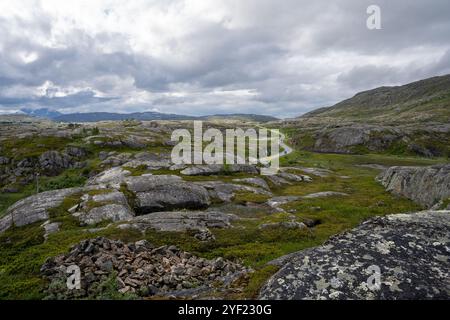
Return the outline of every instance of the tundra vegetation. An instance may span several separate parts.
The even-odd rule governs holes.
[[[266,177],[242,172],[229,172],[225,166],[223,171],[211,176],[194,175],[185,177],[180,170],[154,169],[143,164],[133,166],[130,161],[144,151],[154,155],[170,154],[170,129],[182,127],[183,123],[172,121],[163,125],[153,122],[131,123],[127,121],[98,123],[94,125],[57,125],[43,128],[38,124],[32,124],[33,130],[29,130],[30,124],[14,126],[18,137],[13,137],[6,130],[2,131],[1,146],[2,154],[10,160],[2,166],[2,176],[1,215],[13,203],[36,192],[36,181],[35,172],[43,172],[39,177],[39,191],[83,186],[88,179],[111,167],[121,166],[133,176],[149,173],[156,175],[170,174],[180,176],[187,182],[206,182],[211,181],[229,183],[237,179],[262,178],[270,188],[272,195],[258,194],[247,191],[239,191],[227,205],[232,213],[243,219],[233,222],[233,228],[211,228],[215,241],[199,241],[189,232],[167,232],[147,230],[144,235],[136,230],[116,228],[117,223],[101,222],[95,225],[83,226],[67,211],[80,201],[81,194],[70,195],[57,207],[51,210],[50,221],[60,223],[59,231],[51,234],[45,239],[41,221],[22,227],[12,227],[0,235],[0,299],[40,299],[46,296],[45,289],[48,284],[39,271],[47,258],[68,252],[69,248],[84,239],[102,237],[130,242],[144,239],[155,245],[174,245],[197,256],[209,259],[220,257],[239,262],[253,270],[241,285],[242,289],[227,294],[225,298],[255,298],[261,286],[278,269],[266,262],[292,252],[319,245],[333,235],[352,228],[369,217],[394,213],[417,211],[421,207],[413,201],[390,194],[374,179],[379,170],[361,165],[376,164],[385,166],[402,165],[432,165],[444,159],[393,155],[384,153],[359,155],[314,153],[307,151],[297,150],[281,158],[280,166],[288,168],[288,172],[305,172],[294,168],[316,168],[330,173],[325,175],[310,174],[312,181],[278,185]],[[39,156],[50,150],[66,153],[69,147],[76,147],[83,151],[76,160],[84,165],[61,167],[47,176],[39,165]],[[276,213],[263,206],[270,198],[284,196],[300,197],[295,201],[285,202]],[[310,228],[260,228],[265,225],[294,220],[307,224],[315,224]],[[15,177],[16,181],[9,182],[20,162],[27,158],[31,163],[30,179],[26,172]],[[340,192],[349,195],[312,198],[300,198],[306,195],[326,191]],[[216,202],[210,205],[222,209],[223,203]],[[292,131],[286,130],[288,142],[292,135]],[[100,193],[106,191],[92,191],[90,196]],[[106,282],[104,288],[115,287]],[[103,292],[96,297],[100,298],[108,294]],[[123,295],[125,299],[134,295]],[[130,191],[124,190],[128,197]]]

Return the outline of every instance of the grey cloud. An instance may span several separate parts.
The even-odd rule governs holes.
[[[167,45],[178,57],[157,55],[150,49],[146,52],[134,50],[129,37],[118,29],[111,32],[92,32],[76,27],[69,27],[63,36],[65,45],[52,47],[41,40],[53,38],[55,19],[38,5],[24,9],[30,11],[30,19],[0,16],[0,107],[13,110],[21,106],[46,107],[76,111],[102,110],[135,111],[157,108],[162,111],[190,114],[244,112],[252,112],[282,116],[294,116],[318,107],[326,106],[353,95],[357,92],[378,86],[405,83],[426,77],[450,72],[450,22],[448,15],[450,4],[447,0],[424,1],[378,0],[298,1],[250,0],[217,3],[225,6],[227,12],[219,22],[192,16],[191,23],[181,35],[174,35]],[[30,92],[49,81],[59,88],[79,88],[78,92],[64,97],[36,96],[13,96],[1,93],[19,85],[30,88]],[[382,8],[382,30],[369,31],[366,27],[366,6],[376,3]],[[239,96],[210,94],[216,91],[232,92],[236,90],[250,90],[256,94]],[[20,52],[34,52],[38,58],[30,63],[24,63],[20,57]],[[177,10],[178,1],[151,3],[164,6],[165,10]],[[115,13],[114,8],[104,8],[105,18]],[[442,53],[438,59],[423,60],[422,56],[432,57]],[[418,50],[422,53],[416,57],[409,54]],[[170,95],[182,90],[183,95]],[[100,98],[94,92],[102,92]],[[115,48],[108,51],[104,47]]]

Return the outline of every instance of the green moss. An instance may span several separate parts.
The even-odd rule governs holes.
[[[267,265],[254,271],[254,272],[250,274],[247,286],[245,288],[243,294],[243,298],[250,299],[257,299],[259,292],[263,285],[271,276],[277,272],[279,268],[271,265]]]
[[[136,167],[135,168],[131,167],[124,166],[123,169],[126,170],[130,171],[132,177],[133,176],[139,176],[146,173],[150,173],[150,171],[148,170],[146,165],[140,165]]]
[[[261,194],[257,194],[249,192],[238,192],[235,194],[234,201],[237,203],[244,204],[248,202],[257,203],[263,203],[267,201],[270,197],[270,196],[265,195]]]
[[[51,220],[62,222],[61,231],[50,235],[47,242],[43,243],[43,232],[38,223],[27,227],[10,229],[0,236],[0,298],[7,299],[19,298],[24,299],[43,298],[42,290],[46,284],[39,274],[39,269],[47,257],[54,256],[68,251],[70,247],[83,239],[103,236],[128,242],[139,240],[144,238],[156,245],[176,245],[182,249],[209,259],[219,257],[240,261],[256,270],[251,274],[245,291],[236,298],[253,298],[267,278],[276,271],[275,267],[266,266],[267,262],[286,254],[321,244],[331,236],[354,227],[364,220],[373,216],[420,210],[419,206],[406,199],[396,197],[386,191],[374,180],[378,170],[356,166],[360,164],[375,163],[385,165],[429,165],[439,162],[436,160],[384,155],[343,155],[317,154],[301,151],[297,151],[281,159],[283,165],[325,168],[335,171],[329,177],[323,178],[313,176],[313,181],[309,183],[300,183],[275,190],[275,195],[301,195],[322,191],[340,191],[350,195],[346,197],[332,197],[312,199],[305,199],[282,206],[287,210],[292,211],[298,221],[309,219],[318,219],[322,223],[309,230],[288,230],[281,228],[261,230],[257,227],[264,222],[286,221],[289,217],[285,214],[270,214],[262,209],[251,215],[251,219],[242,219],[234,223],[234,228],[220,229],[210,229],[217,240],[209,242],[201,242],[195,239],[192,232],[158,232],[150,230],[144,235],[137,231],[109,228],[91,233],[80,227],[78,221],[66,211],[78,202],[81,194],[70,196],[57,208],[51,210]],[[241,203],[248,202],[263,202],[268,198],[249,193],[238,193],[236,200]],[[184,177],[188,180],[212,180],[231,181],[237,177],[247,177],[248,175],[210,177]],[[104,285],[106,296],[116,300],[113,283],[108,282]],[[122,185],[120,190],[126,195],[132,205],[135,200],[135,195]],[[341,175],[350,176],[350,179],[341,179]]]

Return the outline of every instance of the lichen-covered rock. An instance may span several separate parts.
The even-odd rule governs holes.
[[[444,200],[450,197],[450,164],[425,167],[405,167],[397,166],[389,168],[380,174],[377,179],[387,190],[395,194],[406,197],[422,205],[428,209],[441,200]]]
[[[450,211],[425,211],[411,214],[401,214],[372,218],[351,231],[332,237],[322,246],[291,254],[285,259],[281,258],[275,263],[283,267],[264,285],[260,293],[260,299],[450,299]]]

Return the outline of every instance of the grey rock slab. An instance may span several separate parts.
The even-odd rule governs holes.
[[[83,188],[69,188],[65,189],[55,190],[41,193],[28,197],[17,202],[7,209],[5,216],[0,221],[0,232],[2,232],[9,228],[14,223],[15,226],[24,226],[38,221],[47,220],[49,217],[49,209],[59,206],[67,196],[81,192]]]
[[[114,222],[119,221],[129,220],[135,216],[133,211],[127,205],[117,204],[106,204],[106,205],[98,207],[93,208],[87,212],[80,211],[72,214],[79,219],[81,223],[88,225],[98,223],[104,221],[110,220]]]
[[[195,183],[184,182],[180,177],[173,175],[153,175],[148,176],[130,177],[126,179],[126,184],[128,189],[135,194],[135,210],[140,214],[158,211],[164,211],[178,209],[200,209],[208,207],[210,204],[209,194],[205,188]]]
[[[134,193],[150,191],[157,187],[162,185],[175,184],[182,183],[183,182],[182,178],[175,175],[144,175],[142,176],[129,177],[125,181],[128,189]]]
[[[244,185],[228,183],[219,181],[206,181],[202,182],[196,182],[196,184],[201,186],[207,189],[211,198],[217,199],[224,202],[230,202],[235,196],[235,192],[248,192],[265,195],[271,196],[273,194],[266,190],[259,188]]]

